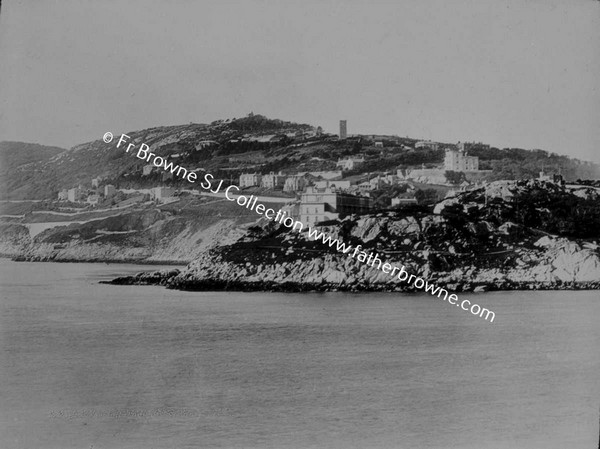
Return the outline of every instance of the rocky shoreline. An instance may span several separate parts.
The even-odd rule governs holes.
[[[149,272],[141,272],[131,276],[119,277],[109,281],[101,281],[102,284],[119,285],[150,285],[163,286],[169,289],[173,289],[189,291],[227,291],[250,292],[262,291],[271,292],[418,292],[423,290],[407,284],[376,284],[358,283],[350,285],[324,282],[315,283],[229,280],[217,279],[182,279],[180,269]],[[564,282],[560,281],[550,282],[521,282],[499,281],[488,283],[474,283],[470,282],[458,283],[435,283],[436,286],[446,289],[450,292],[476,292],[526,290],[600,290],[600,281],[586,282]]]

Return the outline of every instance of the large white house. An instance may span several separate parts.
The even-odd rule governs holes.
[[[479,168],[478,157],[474,156],[468,156],[464,150],[456,150],[448,148],[445,150],[444,169],[450,171],[477,171]]]
[[[354,158],[351,158],[339,159],[335,166],[337,166],[342,168],[342,170],[352,170],[358,165],[362,163],[365,161],[364,157],[358,157]]]

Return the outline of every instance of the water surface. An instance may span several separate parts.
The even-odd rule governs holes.
[[[599,292],[501,292],[469,295],[471,300],[497,313],[493,324],[426,295],[386,294],[359,294],[203,293],[172,291],[160,287],[99,285],[97,281],[156,267],[113,264],[21,263],[0,260],[0,448],[193,448],[197,447],[342,448],[597,448],[600,365]]]

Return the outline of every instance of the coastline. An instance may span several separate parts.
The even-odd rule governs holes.
[[[116,285],[148,285],[163,286],[169,289],[189,291],[224,291],[255,292],[259,291],[270,292],[347,292],[351,293],[370,292],[404,292],[411,293],[424,291],[408,284],[373,283],[359,282],[351,284],[324,282],[293,282],[228,280],[222,279],[183,279],[179,269],[150,272],[140,272],[135,275],[118,277],[108,281],[100,281],[101,284]],[[482,282],[445,282],[437,280],[436,285],[451,292],[463,293],[468,292],[515,291],[551,290],[555,291],[566,290],[600,290],[600,281],[576,282],[551,281],[545,282],[538,281],[524,282],[504,281]]]

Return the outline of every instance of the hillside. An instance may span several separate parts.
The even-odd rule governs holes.
[[[28,194],[25,187],[36,178],[41,176],[45,178],[42,167],[53,157],[67,150],[57,147],[29,143],[5,141],[0,142],[0,198],[4,199],[13,198],[25,198]]]
[[[439,149],[414,148],[416,139],[393,136],[362,136],[340,141],[336,136],[317,133],[315,127],[251,114],[242,118],[215,121],[209,124],[193,124],[159,127],[127,132],[133,143],[148,143],[152,152],[166,159],[189,169],[203,169],[230,183],[242,173],[255,171],[265,173],[281,171],[288,173],[329,170],[335,169],[337,159],[359,154],[365,157],[365,163],[345,173],[345,177],[394,172],[399,168],[416,167],[435,168],[443,164],[444,148],[456,145],[442,142]],[[58,191],[79,185],[90,186],[92,178],[99,177],[119,188],[147,188],[161,184],[187,188],[186,182],[179,179],[162,179],[160,171],[144,176],[141,171],[144,162],[116,147],[115,142],[108,144],[98,140],[73,147],[69,150],[10,142],[2,145],[2,183],[5,199],[56,199]],[[592,179],[600,176],[600,166],[539,150],[531,151],[515,148],[473,148],[469,153],[479,157],[481,168],[494,170],[489,179],[523,179],[537,176],[540,170],[550,173],[562,173],[567,180]]]

